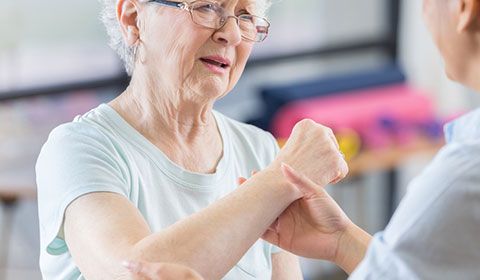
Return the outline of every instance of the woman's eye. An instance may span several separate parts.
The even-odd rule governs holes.
[[[249,15],[244,15],[246,14],[242,15],[241,14],[240,18],[243,22],[250,23],[254,23],[254,21],[255,21],[253,17]]]
[[[205,4],[201,6],[196,9],[203,12],[215,12],[217,9],[216,5],[212,4]]]

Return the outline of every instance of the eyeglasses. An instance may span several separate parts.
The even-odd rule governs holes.
[[[155,2],[162,5],[173,7],[189,11],[193,22],[201,26],[217,30],[223,27],[229,18],[234,18],[241,31],[242,38],[247,41],[256,42],[260,42],[264,41],[268,34],[270,23],[264,18],[248,14],[242,14],[238,16],[228,15],[225,9],[219,5],[215,3],[207,1],[195,1],[190,3],[161,0],[151,0],[148,2]]]

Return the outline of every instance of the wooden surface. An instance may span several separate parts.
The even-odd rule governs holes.
[[[411,157],[417,155],[434,156],[441,148],[445,143],[442,141],[434,141],[423,139],[417,139],[408,145],[402,146],[398,146],[368,151],[364,151],[349,161],[349,176],[353,177],[368,172],[386,170],[390,170],[398,166]]]

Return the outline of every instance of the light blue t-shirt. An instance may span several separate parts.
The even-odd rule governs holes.
[[[402,201],[385,231],[375,235],[363,261],[349,279],[355,280],[376,279],[394,280],[459,279],[480,279],[480,108],[445,126],[447,144],[441,150],[430,165],[409,185],[407,194]]]
[[[153,232],[157,232],[206,207],[234,190],[237,186],[237,177],[248,177],[252,170],[262,170],[273,160],[279,150],[276,142],[270,134],[255,127],[237,122],[217,112],[213,112],[223,140],[224,153],[214,174],[201,174],[189,172],[172,162],[156,147],[131,126],[114,110],[105,103],[84,115],[75,118],[73,122],[62,125],[52,131],[40,154],[36,165],[41,248],[40,259],[40,268],[45,279],[84,279],[75,264],[63,238],[63,220],[66,207],[75,199],[85,194],[93,192],[111,192],[125,196],[141,213]],[[280,250],[264,241],[260,240],[255,243],[238,263],[224,278],[233,280],[250,279],[270,279],[272,270],[271,254]]]

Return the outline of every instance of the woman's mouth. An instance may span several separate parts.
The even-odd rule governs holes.
[[[200,58],[200,61],[211,71],[216,74],[223,74],[227,72],[230,67],[230,61],[227,59],[222,57],[216,56],[210,56],[208,57],[204,57]]]

